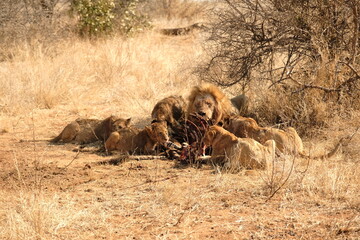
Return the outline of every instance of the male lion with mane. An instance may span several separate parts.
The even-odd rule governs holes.
[[[192,113],[198,114],[208,120],[212,120],[213,124],[217,124],[226,116],[232,115],[237,113],[237,111],[231,102],[219,88],[211,84],[204,84],[202,85],[193,87],[189,97],[189,101],[187,113],[187,117]]]

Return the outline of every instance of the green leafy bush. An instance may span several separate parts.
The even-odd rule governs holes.
[[[120,33],[124,35],[130,36],[136,33],[141,32],[146,29],[151,27],[151,24],[149,18],[138,11],[139,0],[117,0],[115,10],[115,16],[116,14],[115,20],[117,29]]]
[[[115,7],[114,0],[76,0],[72,2],[72,7],[79,16],[79,30],[81,35],[90,36],[96,36],[107,33],[111,32],[113,27],[113,20],[114,16],[113,11]]]
[[[149,19],[138,11],[139,0],[74,0],[72,3],[72,9],[75,11],[79,18],[79,30],[81,35],[86,36],[98,36],[103,34],[107,34],[113,31],[118,31],[122,34],[128,36],[141,31],[151,26]]]

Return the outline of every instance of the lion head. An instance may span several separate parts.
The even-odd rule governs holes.
[[[111,120],[111,130],[112,132],[117,131],[121,129],[130,127],[131,123],[131,118],[126,119],[122,118],[114,118],[112,119]]]
[[[202,85],[193,87],[189,97],[189,101],[187,115],[188,116],[193,113],[195,113],[213,121],[214,124],[217,124],[225,115],[230,115],[231,111],[231,102],[219,88],[211,84],[204,84]]]
[[[210,146],[211,146],[213,142],[216,137],[217,133],[217,129],[216,126],[211,126],[206,132],[203,138],[203,141],[205,145]]]
[[[146,130],[149,136],[153,141],[163,145],[167,142],[169,141],[169,135],[166,121],[158,121],[154,120],[151,124],[151,125],[146,127]]]

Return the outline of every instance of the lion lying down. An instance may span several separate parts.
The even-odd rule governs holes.
[[[240,116],[233,116],[224,120],[224,128],[238,137],[245,138],[251,138],[261,143],[264,143],[269,140],[274,140],[276,143],[276,148],[278,152],[285,153],[289,153],[298,154],[303,152],[303,144],[301,139],[294,128],[290,127],[283,130],[269,127],[260,127],[254,119]]]
[[[302,157],[309,157],[304,153],[303,142],[295,129],[291,127],[286,128],[282,130],[280,129],[268,127],[260,127],[254,119],[240,116],[234,116],[224,120],[224,128],[238,137],[244,137],[251,138],[263,144],[269,140],[274,140],[276,144],[276,149],[278,153],[292,154],[301,156]],[[310,157],[314,159],[323,158],[329,158],[333,156],[341,146],[341,139],[338,144],[328,153],[318,156]]]
[[[52,143],[56,143],[60,142],[67,143],[73,142],[74,143],[82,144],[95,142],[100,140],[105,142],[106,140],[112,132],[116,131],[123,128],[129,127],[131,122],[131,118],[128,119],[120,118],[116,116],[111,116],[103,120],[93,119],[83,119],[79,118],[67,125],[59,135],[51,140]]]
[[[111,134],[105,143],[105,147],[108,152],[115,150],[119,151],[124,154],[155,154],[155,147],[159,144],[166,144],[169,140],[167,125],[166,121],[154,121],[148,126],[141,130],[132,127],[128,128],[121,129]]]
[[[211,126],[205,134],[203,141],[207,145],[212,147],[211,160],[213,164],[222,166],[225,169],[231,172],[235,172],[244,169],[265,169],[270,161],[275,157],[275,141],[271,140],[266,141],[263,145],[253,139],[247,138],[239,138],[223,128],[219,126]]]

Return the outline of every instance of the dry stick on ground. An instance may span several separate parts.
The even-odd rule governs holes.
[[[177,223],[175,223],[171,226],[175,226],[174,227],[181,223],[181,221],[183,217],[185,214],[186,213],[190,212],[196,204],[193,204],[190,208],[188,203],[187,206],[185,210],[183,210],[183,211],[178,218],[176,222]]]
[[[178,175],[174,175],[174,176],[164,178],[157,180],[148,180],[143,183],[127,187],[119,189],[119,191],[125,190],[138,187],[148,184],[153,183],[161,182],[176,178],[178,177]]]
[[[265,203],[269,201],[280,189],[284,186],[290,177],[294,168],[295,160],[295,156],[293,156],[293,159],[291,167],[289,172],[286,178],[273,192],[265,201]]]
[[[294,92],[299,92],[304,90],[308,88],[318,89],[323,91],[327,93],[332,92],[338,92],[341,90],[338,88],[328,88],[321,86],[319,86],[311,84],[307,84],[301,83],[298,81],[294,79],[290,76],[288,76],[288,79],[292,80],[294,82],[300,86],[303,87],[299,90],[298,90]]]
[[[285,185],[288,180],[289,179],[294,167],[295,160],[295,156],[294,155],[290,171],[285,180],[280,184],[278,188],[276,188],[274,192],[266,199],[265,203],[269,201],[281,188]],[[354,132],[347,138],[343,138],[348,140],[347,144],[349,143],[358,131],[360,128],[360,126],[358,126]],[[307,167],[303,173],[305,173],[307,171],[308,167],[307,165]],[[309,166],[309,162],[308,160],[308,164]],[[341,144],[345,145],[344,143]]]
[[[351,77],[346,80],[337,86],[333,88],[329,88],[322,86],[317,86],[319,85],[301,83],[290,76],[286,77],[300,86],[302,87],[302,88],[294,92],[299,92],[304,90],[308,88],[317,89],[321,90],[327,93],[334,92],[341,92],[342,88],[349,84],[350,84],[358,80],[360,80],[360,75],[351,64],[344,62],[340,62],[342,61],[338,62],[345,65],[356,75],[353,77]]]
[[[77,159],[78,155],[79,157],[80,151],[78,150],[76,155],[75,156],[63,169],[65,169],[70,166],[75,159]]]
[[[144,160],[153,160],[157,159],[162,160],[166,160],[168,159],[164,156],[148,155],[131,155],[127,157],[130,160],[139,160],[137,161]]]
[[[18,160],[16,154],[14,150],[12,150],[13,157],[15,168],[17,173],[18,179],[26,189],[27,191],[28,189],[28,188],[23,178],[19,168]]]
[[[360,128],[360,126],[358,126],[354,132],[353,133],[353,134],[348,137],[345,137],[340,140],[340,141],[345,140],[347,140],[347,143],[346,144],[342,142],[341,144],[344,146],[346,146],[348,143],[349,145],[349,143],[358,131]]]

